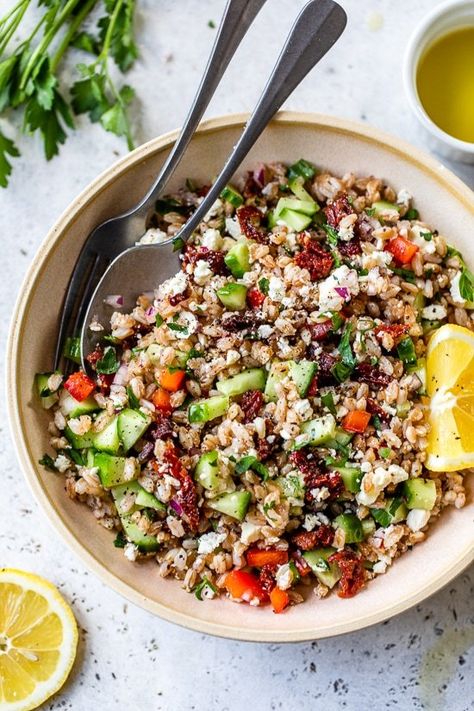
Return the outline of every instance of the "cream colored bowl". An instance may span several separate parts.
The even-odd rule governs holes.
[[[356,630],[393,616],[434,593],[463,570],[474,557],[473,503],[459,511],[447,510],[424,543],[402,557],[387,574],[374,580],[367,589],[352,599],[343,600],[334,595],[322,601],[311,595],[308,601],[278,616],[268,607],[260,609],[223,600],[202,602],[181,590],[178,582],[159,578],[157,563],[132,564],[112,545],[113,535],[97,525],[88,509],[67,499],[62,478],[42,469],[36,462],[48,448],[47,417],[32,401],[33,373],[51,368],[59,311],[65,288],[84,239],[95,225],[135,204],[151,182],[175,137],[175,132],[156,139],[134,151],[96,179],[70,206],[45,239],[25,280],[13,319],[7,356],[9,407],[13,437],[28,483],[58,533],[90,568],[107,584],[133,602],[163,618],[201,632],[246,640],[281,642],[309,640]],[[407,187],[415,196],[416,206],[424,216],[474,263],[474,194],[444,167],[412,147],[371,128],[326,116],[283,113],[268,127],[241,170],[259,161],[281,160],[289,163],[303,157],[339,175],[352,170],[361,175],[380,175],[397,189]],[[188,155],[173,182],[177,187],[187,176],[204,181],[215,175],[240,133],[246,116],[231,116],[205,122],[191,143]],[[141,279],[137,273],[137,290]]]

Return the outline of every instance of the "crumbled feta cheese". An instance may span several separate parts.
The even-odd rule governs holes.
[[[409,206],[413,196],[411,194],[406,188],[403,188],[398,192],[397,197],[397,204],[402,205]]]
[[[286,291],[284,282],[278,277],[272,276],[269,281],[269,286],[268,293],[270,300],[281,302],[285,296]]]
[[[71,464],[70,460],[65,455],[61,454],[59,454],[56,458],[54,462],[54,464],[56,468],[60,473],[64,473],[66,471],[70,468]]]
[[[228,534],[224,533],[211,532],[202,535],[199,539],[198,550],[198,555],[206,555],[214,551],[226,538]]]
[[[164,282],[158,290],[165,296],[175,296],[185,291],[188,283],[186,274],[183,272],[179,272],[178,274]]]
[[[313,411],[310,403],[308,399],[303,399],[298,401],[294,404],[293,408],[297,414],[301,417],[304,422],[312,417]]]
[[[90,430],[92,422],[91,417],[87,415],[82,415],[79,417],[69,419],[68,425],[71,430],[75,435],[82,436],[86,434]]]
[[[348,268],[345,264],[335,270],[332,274],[319,285],[319,307],[320,311],[339,311],[345,302],[349,301],[351,296],[357,295],[359,291],[358,275],[356,270]],[[335,288],[347,290],[347,297],[342,293],[338,293]]]
[[[236,218],[225,218],[225,227],[226,231],[229,235],[235,239],[241,238],[241,231],[240,226]]]
[[[393,260],[393,256],[390,252],[386,251],[374,250],[373,252],[367,253],[362,254],[361,259],[361,265],[363,269],[371,269],[375,267],[380,267],[384,268]]]
[[[204,233],[201,241],[201,245],[211,250],[218,250],[222,247],[223,241],[220,232],[216,229],[208,228]]]
[[[293,349],[292,348],[284,337],[282,337],[278,339],[277,345],[280,352],[283,357],[290,355]]]
[[[383,574],[387,571],[387,566],[386,562],[382,561],[379,561],[373,565],[373,572],[376,574]]]
[[[295,298],[291,297],[284,297],[281,302],[285,308],[289,308],[295,305]]]
[[[266,339],[272,334],[274,330],[271,326],[267,324],[260,325],[257,330],[258,334],[261,339]]]
[[[287,562],[286,564],[280,565],[277,570],[275,575],[275,579],[277,587],[281,590],[286,590],[290,588],[292,584],[293,578],[293,574],[289,564]]]
[[[441,320],[447,317],[447,309],[443,305],[439,304],[431,304],[431,305],[424,307],[422,311],[422,318],[429,320]]]
[[[319,521],[318,515],[314,514],[307,514],[304,520],[303,527],[307,532],[311,531],[315,528]]]
[[[245,521],[241,524],[241,534],[240,538],[241,542],[247,545],[257,541],[260,537],[262,527],[255,524],[251,522]]]
[[[199,285],[203,286],[212,275],[213,273],[209,266],[208,262],[204,260],[198,260],[195,267],[194,272],[194,281]]]
[[[187,311],[182,311],[179,316],[177,324],[184,327],[184,331],[179,331],[173,330],[172,332],[175,338],[180,339],[187,339],[191,335],[196,332],[198,327],[199,323],[196,317],[191,313]]]
[[[124,555],[130,562],[134,562],[137,558],[138,554],[138,548],[135,544],[131,543],[127,543],[124,547],[123,552],[124,550]]]
[[[213,204],[212,206],[206,214],[203,220],[204,222],[208,222],[211,218],[215,217],[222,207],[223,204],[221,199],[218,198]]]
[[[391,483],[398,484],[408,479],[408,473],[401,467],[395,464],[391,464],[388,469],[391,477]]]
[[[52,392],[56,392],[59,388],[62,382],[63,376],[59,373],[52,373],[49,377],[47,381],[47,385],[48,389]]]
[[[429,232],[428,228],[424,228],[420,225],[416,224],[411,227],[411,236],[413,243],[417,245],[423,253],[432,254],[436,253],[436,245],[433,239],[427,240],[421,235],[425,234]]]
[[[460,292],[460,286],[461,272],[459,271],[451,281],[450,292],[452,298],[455,303],[463,306],[466,304],[466,300],[462,296]]]
[[[163,231],[158,228],[149,228],[145,233],[135,244],[152,244],[161,243],[166,241],[170,239],[170,237],[167,233]]]
[[[261,438],[265,437],[266,429],[266,422],[264,418],[260,417],[256,417],[253,422],[253,424],[255,428],[256,434]]]
[[[431,512],[426,510],[420,509],[413,509],[409,511],[406,522],[409,528],[414,532],[421,530],[425,526],[426,526],[430,517]]]

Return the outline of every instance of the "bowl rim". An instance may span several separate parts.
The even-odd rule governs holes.
[[[431,29],[435,26],[438,20],[449,13],[457,11],[461,12],[466,8],[474,7],[474,0],[447,0],[429,11],[418,24],[410,37],[405,51],[403,65],[403,80],[405,91],[412,110],[420,122],[429,133],[451,149],[456,149],[469,156],[474,155],[474,143],[457,138],[439,127],[429,115],[423,105],[419,96],[416,81],[416,71],[425,50],[438,39],[450,32],[441,31],[437,33],[435,38],[426,43],[426,37]]]
[[[149,599],[111,573],[97,557],[80,543],[68,525],[59,508],[43,488],[37,475],[33,457],[23,436],[24,429],[17,394],[17,376],[21,339],[21,325],[32,299],[30,284],[35,281],[64,230],[96,195],[104,191],[117,175],[125,172],[150,154],[168,148],[176,139],[178,131],[174,130],[148,141],[107,168],[84,189],[67,207],[43,240],[24,278],[13,312],[6,349],[6,383],[8,420],[15,450],[29,487],[52,526],[88,569],[94,573],[100,580],[126,599],[165,620],[198,632],[241,641],[266,642],[299,642],[324,638],[355,631],[383,621],[408,609],[435,593],[465,569],[474,560],[474,541],[468,542],[440,577],[426,581],[418,591],[398,603],[327,628],[322,627],[317,630],[280,631],[276,628],[258,627],[237,629],[226,624],[200,620],[185,612],[170,609],[165,604]],[[309,127],[318,126],[378,144],[427,172],[474,213],[474,193],[456,176],[438,161],[404,141],[365,124],[322,114],[286,111],[278,113],[271,123]],[[249,117],[247,113],[235,113],[206,120],[200,125],[199,134],[207,134],[245,124]]]

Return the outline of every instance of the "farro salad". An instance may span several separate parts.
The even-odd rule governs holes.
[[[275,613],[303,601],[311,591],[322,599],[333,590],[342,598],[355,596],[374,576],[384,574],[395,559],[425,539],[429,526],[448,504],[460,508],[466,503],[462,472],[428,470],[429,432],[425,352],[430,335],[449,322],[474,330],[470,307],[474,281],[463,260],[438,232],[421,219],[406,188],[397,193],[380,179],[347,174],[339,178],[302,159],[290,167],[278,163],[257,166],[237,187],[227,186],[187,246],[182,245],[182,270],[151,293],[141,295],[132,314],[120,312],[120,295],[110,295],[110,324],[91,323],[98,345],[88,359],[94,378],[79,370],[65,378],[59,373],[38,374],[35,381],[43,406],[53,413],[49,428],[54,456],[45,455],[40,463],[64,475],[67,496],[89,506],[99,524],[116,533],[114,543],[130,561],[155,558],[161,577],[172,576],[201,600],[222,595],[254,605],[271,604]],[[141,242],[165,241],[174,236],[209,188],[188,182],[178,193],[158,202],[154,220]],[[78,341],[73,339],[67,344],[66,357],[79,364]]]

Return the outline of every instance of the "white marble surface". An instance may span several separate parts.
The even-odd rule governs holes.
[[[463,711],[473,708],[473,570],[465,572],[437,595],[403,615],[359,633],[320,642],[282,646],[240,643],[207,637],[170,625],[127,603],[92,576],[54,533],[23,482],[3,413],[0,419],[0,445],[2,488],[0,495],[0,564],[36,571],[53,581],[71,602],[82,632],[77,662],[67,686],[44,708],[81,710],[126,708],[186,711],[193,709],[234,710],[252,706],[266,711],[272,709],[397,709],[401,711],[416,709]],[[421,145],[416,125],[405,104],[401,79],[401,59],[411,29],[438,0],[341,0],[349,15],[348,29],[338,45],[288,101],[288,108],[320,111],[366,121]],[[17,161],[9,190],[0,192],[0,231],[3,248],[0,288],[1,315],[6,324],[24,274],[48,228],[77,193],[126,150],[122,142],[79,119],[82,130],[71,137],[57,159],[46,166],[39,142],[21,139],[22,158]],[[214,33],[207,21],[218,19],[224,0],[138,0],[141,58],[129,76],[141,99],[137,119],[137,143],[180,125],[200,74]],[[289,25],[302,0],[269,0],[240,50],[207,115],[251,109]],[[453,167],[473,186],[473,167]],[[375,17],[384,21],[377,31],[368,29]],[[3,350],[6,333],[3,328],[0,337]],[[13,2],[1,0],[2,10]]]

